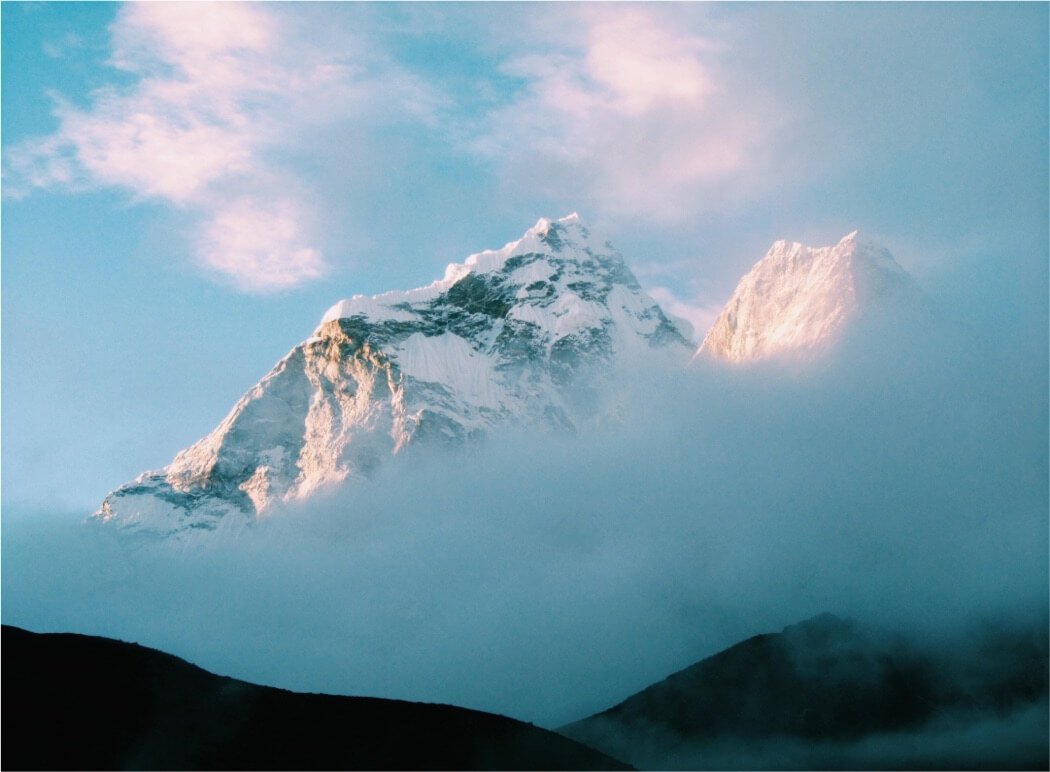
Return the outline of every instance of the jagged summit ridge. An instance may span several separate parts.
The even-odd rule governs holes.
[[[393,291],[374,296],[357,295],[337,302],[322,316],[321,325],[336,319],[366,316],[374,319],[397,318],[402,304],[432,300],[469,274],[486,274],[502,269],[511,258],[534,254],[560,252],[563,246],[563,235],[572,230],[570,244],[590,249],[590,232],[576,212],[555,221],[543,217],[519,239],[508,243],[498,250],[487,250],[469,255],[462,263],[452,263],[447,266],[443,278],[423,287],[405,291]]]
[[[164,532],[214,528],[221,521],[251,519],[279,503],[305,498],[348,479],[365,477],[387,458],[417,444],[457,443],[488,432],[504,422],[562,428],[581,427],[597,409],[596,390],[614,367],[668,358],[685,360],[690,346],[680,330],[641,288],[619,253],[607,242],[596,240],[576,214],[557,220],[542,219],[518,240],[449,266],[442,279],[418,289],[339,301],[325,313],[318,328],[240,399],[220,425],[161,470],[148,472],[107,496],[96,515],[121,526]]]
[[[532,397],[533,387],[547,388],[542,375],[514,376],[526,362],[545,362],[554,386],[564,385],[575,378],[579,361],[615,360],[636,351],[683,343],[683,333],[642,290],[621,256],[606,242],[597,242],[576,213],[555,221],[543,218],[521,238],[500,248],[471,255],[462,263],[448,265],[443,279],[418,289],[339,301],[324,314],[317,335],[338,326],[381,348],[397,362],[401,374],[423,381],[442,383],[475,404],[493,409],[524,409],[523,405],[508,405],[505,390],[488,388],[493,384],[517,381],[512,393]]]
[[[696,357],[709,357],[734,362],[756,361],[784,355],[805,356],[825,351],[836,342],[853,319],[890,297],[904,297],[916,293],[914,282],[888,251],[854,230],[832,246],[813,248],[797,242],[776,241],[765,255],[740,281],[696,353]]]

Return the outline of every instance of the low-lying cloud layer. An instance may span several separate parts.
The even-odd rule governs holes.
[[[615,738],[616,744],[602,747],[607,751],[618,746],[624,750],[623,758],[632,758],[640,768],[696,770],[817,769],[944,769],[949,770],[1038,769],[1040,760],[1046,760],[1047,706],[1044,700],[1004,714],[992,711],[982,714],[946,715],[915,731],[872,734],[856,740],[812,742],[792,738],[741,741],[737,738],[711,743],[683,743],[677,738],[655,732],[644,736],[621,735]]]
[[[505,435],[460,450],[410,451],[386,466],[375,479],[279,512],[247,529],[234,527],[179,544],[123,539],[105,528],[54,515],[5,512],[3,542],[3,621],[35,629],[103,634],[161,648],[222,674],[286,688],[456,703],[555,726],[603,709],[667,674],[748,636],[829,611],[933,640],[983,617],[1045,614],[1047,599],[1047,414],[1038,380],[1016,379],[1017,363],[996,360],[993,352],[903,344],[915,331],[906,329],[877,348],[802,372],[777,367],[640,374],[617,383],[615,411],[577,437]]]

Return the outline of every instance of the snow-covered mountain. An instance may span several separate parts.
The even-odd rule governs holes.
[[[781,356],[810,356],[824,352],[834,345],[854,320],[870,312],[881,311],[892,305],[915,306],[920,293],[910,275],[898,264],[887,250],[861,238],[855,230],[833,246],[815,248],[792,242],[776,241],[766,254],[740,281],[696,353],[696,357],[711,357],[732,362],[749,362]]]
[[[121,526],[165,533],[194,529],[213,529],[222,518],[252,519],[278,502],[300,499],[345,480],[364,477],[385,460],[412,445],[463,441],[505,423],[573,428],[589,420],[597,409],[596,390],[617,369],[660,359],[687,361],[690,349],[686,334],[641,288],[617,251],[607,242],[597,240],[575,214],[556,221],[542,219],[517,242],[469,256],[464,263],[449,265],[442,279],[419,289],[340,301],[325,313],[318,328],[240,399],[219,426],[160,470],[147,472],[107,495],[95,517]]]

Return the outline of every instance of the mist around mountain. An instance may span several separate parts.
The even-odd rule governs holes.
[[[3,766],[10,769],[627,769],[615,760],[558,735],[512,719],[449,706],[289,692],[217,676],[162,652],[110,639],[71,634],[38,634],[5,625],[2,631],[4,659]]]
[[[1045,769],[1050,761],[1050,714],[1048,696],[1047,616],[1037,617],[1020,626],[988,622],[947,640],[919,640],[825,614],[785,628],[781,633],[757,635],[674,674],[606,710],[560,729],[563,734],[649,769]]]
[[[1046,618],[1030,620],[1024,627],[987,623],[950,639],[920,640],[824,614],[773,633],[754,636],[665,678],[610,708],[552,733],[505,717],[443,705],[289,692],[216,676],[169,655],[133,644],[85,635],[34,633],[4,625],[4,701],[19,708],[5,711],[3,719],[5,769],[154,768],[211,769],[621,769],[623,758],[642,769],[1045,769],[1050,758]]]
[[[94,516],[113,527],[167,535],[213,530],[225,521],[249,522],[279,504],[307,499],[322,490],[367,479],[385,462],[412,447],[462,443],[510,425],[544,431],[577,431],[602,418],[603,407],[595,392],[624,372],[683,360],[689,346],[682,329],[641,288],[621,255],[573,214],[555,221],[544,218],[502,249],[482,251],[446,268],[445,277],[424,287],[340,301],[325,313],[318,328],[239,400],[218,427],[158,471],[148,471],[108,495]]]
[[[586,431],[543,431],[513,418],[470,442],[419,444],[351,484],[319,488],[306,499],[291,498],[252,518],[231,519],[195,539],[166,539],[83,523],[85,513],[6,512],[3,521],[3,621],[41,631],[76,631],[143,643],[239,679],[288,689],[453,704],[555,727],[598,713],[661,680],[742,641],[826,612],[940,648],[990,624],[1020,630],[1045,617],[1048,600],[1046,351],[1028,346],[1031,334],[1006,325],[976,331],[943,323],[944,317],[888,314],[873,323],[848,325],[827,356],[804,360],[774,357],[731,367],[715,358],[699,357],[689,366],[657,361],[590,385]],[[980,750],[1044,737],[1035,712],[1006,719],[992,707],[977,710],[969,746],[935,721],[919,728],[866,735],[853,748],[880,748],[881,758],[944,760],[988,759]],[[726,765],[806,766],[791,737],[754,756],[755,742],[732,739],[718,749]],[[821,757],[832,767],[877,756]]]
[[[623,407],[614,390],[641,373],[665,372],[670,379],[685,365],[688,329],[644,293],[621,255],[574,214],[557,220],[542,218],[519,239],[448,266],[444,277],[425,287],[339,301],[325,313],[319,326],[237,402],[221,424],[159,471],[148,471],[107,495],[94,517],[112,527],[165,536],[249,523],[282,503],[304,501],[328,489],[362,483],[392,458],[417,447],[457,445],[492,434],[495,442],[509,425],[537,432],[585,431]],[[744,276],[693,358],[748,365],[773,358],[806,366],[831,355],[847,336],[866,338],[858,350],[892,343],[894,329],[912,327],[923,336],[920,348],[943,338],[944,327],[916,284],[887,251],[853,232],[831,247],[814,248],[781,240]]]

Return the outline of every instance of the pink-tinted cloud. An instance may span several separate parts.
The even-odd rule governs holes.
[[[203,264],[209,269],[231,278],[238,288],[250,292],[260,292],[292,287],[304,281],[322,276],[327,268],[319,251],[304,242],[301,231],[302,211],[294,200],[253,199],[248,197],[220,205],[213,213],[198,239],[197,249]]]
[[[127,188],[139,196],[165,199],[179,205],[198,203],[207,196],[209,187],[221,180],[252,172],[257,137],[208,118],[184,104],[140,93],[133,99],[111,96],[97,98],[93,111],[85,112],[61,105],[57,112],[62,124],[62,136],[72,144],[73,156],[85,173],[99,183]]]
[[[699,107],[714,88],[709,71],[702,59],[702,51],[711,45],[701,37],[662,26],[641,10],[629,10],[621,13],[600,17],[589,29],[582,68],[593,83],[605,88],[607,105],[619,113],[638,116],[659,107]]]
[[[505,175],[519,184],[523,180],[549,193],[559,192],[613,215],[633,214],[656,220],[680,220],[711,208],[715,198],[734,194],[749,178],[761,173],[787,113],[771,109],[769,100],[730,89],[721,77],[721,46],[696,31],[704,26],[691,17],[684,22],[666,8],[584,6],[567,8],[557,34],[534,36],[544,42],[526,54],[509,56],[504,63],[504,72],[524,82],[516,98],[492,113],[475,147],[505,169]]]
[[[325,265],[318,250],[300,245],[307,239],[292,215],[295,205],[281,204],[282,215],[260,229],[260,219],[230,213],[228,202],[253,189],[261,199],[279,192],[286,182],[265,155],[281,133],[281,109],[285,94],[305,76],[275,57],[281,43],[277,20],[262,6],[233,3],[133,3],[122,6],[111,28],[111,65],[138,77],[131,87],[106,87],[93,92],[88,108],[80,108],[55,95],[54,113],[60,124],[56,134],[14,146],[5,158],[16,195],[31,187],[79,188],[104,185],[124,189],[137,198],[159,200],[196,213],[202,234],[197,240],[199,262],[246,290],[259,291],[288,287],[321,275]],[[266,243],[260,234],[275,237]]]
[[[112,25],[110,65],[134,77],[130,86],[107,86],[92,93],[86,108],[53,94],[57,132],[13,146],[5,154],[5,194],[19,198],[35,188],[74,190],[105,186],[123,189],[136,199],[160,201],[190,213],[196,232],[187,235],[205,272],[245,291],[258,292],[287,289],[322,276],[328,268],[315,233],[306,224],[316,220],[307,203],[308,184],[287,159],[297,153],[316,156],[310,137],[379,110],[422,117],[432,102],[426,87],[377,55],[344,25],[329,25],[330,17],[265,4],[164,2],[124,4]]]

